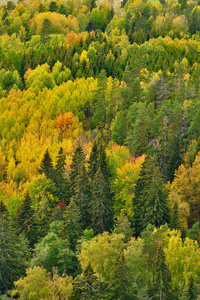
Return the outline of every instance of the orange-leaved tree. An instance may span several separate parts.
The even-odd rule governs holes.
[[[78,118],[71,112],[67,112],[65,113],[60,115],[56,118],[55,123],[56,128],[58,128],[59,129],[61,138],[66,137],[68,137],[73,131],[77,126],[78,124]]]

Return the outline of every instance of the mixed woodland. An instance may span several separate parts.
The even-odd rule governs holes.
[[[200,300],[200,4],[199,0],[114,0],[24,0],[17,3],[9,1],[0,2],[0,299],[42,300],[99,300],[103,299],[126,300]]]

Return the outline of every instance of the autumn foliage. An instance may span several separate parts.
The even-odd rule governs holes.
[[[56,129],[57,127],[60,131],[61,138],[62,137],[67,137],[71,134],[78,124],[78,118],[74,116],[74,114],[70,112],[69,112],[62,114],[56,118],[55,123]]]

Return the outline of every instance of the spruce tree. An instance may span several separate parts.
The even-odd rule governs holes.
[[[63,233],[64,235],[68,240],[70,244],[70,248],[74,251],[76,247],[76,244],[78,239],[81,235],[82,231],[81,216],[79,208],[77,206],[73,200],[72,198],[70,202],[70,203],[66,209],[65,222],[64,227],[64,231]]]
[[[73,284],[73,289],[72,293],[69,298],[71,300],[87,300],[108,299],[107,296],[106,292],[107,292],[106,288],[99,279],[95,276],[91,266],[90,262],[85,270],[84,270],[82,275],[79,275],[74,279]]]
[[[72,158],[71,170],[69,176],[70,174],[70,195],[73,196],[75,195],[76,181],[77,177],[80,173],[80,171],[83,163],[84,165],[85,161],[85,155],[81,146],[78,146],[76,149]]]
[[[48,148],[47,149],[41,162],[39,170],[39,173],[42,174],[44,173],[47,178],[53,180],[54,178],[54,169],[52,160],[49,153]]]
[[[167,181],[168,179],[171,183],[173,181],[175,173],[175,169],[176,171],[180,165],[181,165],[182,161],[180,154],[180,148],[179,144],[180,142],[178,138],[176,136],[172,141],[172,142],[169,148],[169,156],[167,164]]]
[[[55,165],[54,180],[56,187],[56,195],[60,201],[61,201],[65,204],[68,204],[69,202],[70,186],[68,181],[66,177],[65,176],[65,160],[66,158],[64,154],[63,155],[63,151],[62,147],[61,147],[58,153],[56,167]]]
[[[24,237],[18,235],[14,227],[7,210],[5,206],[1,200],[0,203],[0,294],[4,294],[6,290],[11,289],[13,282],[17,280],[20,276],[24,274],[25,269],[26,265],[26,259],[28,255],[28,250],[27,243]]]
[[[178,206],[177,202],[176,202],[173,207],[172,214],[170,222],[170,227],[171,229],[175,229],[180,230],[179,214],[178,210]]]
[[[105,148],[103,145],[100,145],[99,154],[99,163],[100,169],[104,177],[104,179],[108,182],[111,176],[111,174],[108,163],[106,155]]]
[[[113,216],[112,197],[110,193],[110,190],[108,182],[106,182],[100,168],[99,169],[96,173],[92,182],[92,186],[91,190],[92,192],[91,207],[91,213],[92,227],[94,230],[96,234],[111,230],[113,226]]]
[[[75,195],[74,193],[73,199],[75,203],[80,210],[81,216],[81,223],[83,227],[83,229],[89,228],[91,224],[90,205],[92,196],[91,192],[90,185],[86,170],[84,163],[82,163],[82,165],[80,169],[80,172],[77,177],[75,183]]]
[[[165,224],[165,223],[169,223],[169,210],[167,206],[167,193],[165,189],[163,179],[159,167],[155,167],[155,168],[152,173],[152,177],[150,183],[144,188],[148,189],[145,192],[146,199],[145,200],[145,211],[143,223],[145,227],[150,223],[158,227]]]
[[[133,235],[135,229],[131,228],[131,223],[129,221],[127,216],[122,211],[120,215],[117,218],[115,222],[114,227],[113,233],[121,234],[121,233],[125,235],[125,242],[128,242]]]
[[[106,96],[107,82],[107,78],[106,71],[104,70],[102,70],[98,76],[98,82],[97,89],[95,94],[95,98],[94,105],[95,107],[93,119],[93,123],[96,128],[96,126],[100,129],[105,128],[107,123],[107,117]]]
[[[170,272],[165,262],[165,255],[163,250],[161,246],[159,246],[157,250],[155,262],[155,276],[153,284],[153,299],[163,300],[162,299],[170,300],[173,298],[171,292],[170,294],[171,286],[170,288],[171,276]]]
[[[94,176],[98,169],[99,161],[99,151],[97,143],[94,141],[91,153],[90,154],[89,160],[88,163],[88,175],[91,180],[95,177]]]
[[[156,156],[152,157],[148,157],[143,165],[140,179],[137,181],[134,201],[135,211],[134,218],[136,235],[138,236],[142,230],[146,228],[149,223],[158,227],[166,223],[169,223],[169,210],[167,204],[167,194],[164,186],[164,182],[157,161]]]
[[[188,300],[197,300],[198,298],[198,292],[196,284],[194,282],[193,278],[191,277],[188,285],[184,293],[184,297],[181,299]]]
[[[130,280],[130,276],[127,265],[126,264],[124,255],[124,251],[123,251],[118,261],[117,267],[115,269],[112,275],[111,280],[112,285],[113,299],[120,300],[129,300],[137,299],[136,296],[137,295],[131,295],[130,290],[131,281]]]
[[[27,239],[31,247],[31,249],[36,242],[38,237],[38,225],[35,218],[35,213],[31,206],[31,199],[29,194],[28,191],[23,202],[21,206],[18,211],[17,216],[17,222],[19,226],[20,230],[20,233],[23,233]]]

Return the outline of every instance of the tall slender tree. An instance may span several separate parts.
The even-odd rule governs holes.
[[[39,170],[39,173],[42,174],[44,173],[46,177],[53,180],[54,178],[54,172],[55,172],[52,160],[49,153],[48,148],[47,149],[41,162]]]
[[[75,185],[75,193],[73,197],[73,199],[77,206],[80,210],[81,216],[81,223],[83,227],[83,229],[90,227],[91,223],[90,205],[92,196],[91,191],[90,184],[86,170],[84,163],[83,162],[79,173],[76,178]]]
[[[77,177],[80,173],[82,166],[85,162],[85,155],[81,146],[78,146],[76,149],[72,158],[71,170],[69,176],[70,174],[70,194],[71,196],[75,195],[76,181]]]
[[[32,207],[31,206],[31,199],[29,193],[27,192],[25,196],[24,200],[21,206],[18,211],[17,218],[17,222],[19,226],[20,230],[20,233],[24,233],[24,234],[28,241],[30,246],[33,247],[33,246],[36,242],[38,237],[38,225],[35,217],[35,213]]]
[[[66,209],[65,221],[64,230],[63,232],[70,244],[70,248],[74,251],[76,248],[76,243],[82,232],[81,216],[79,208],[77,206],[73,200],[72,198],[70,202],[70,203]]]
[[[99,159],[99,151],[98,146],[96,142],[97,141],[94,141],[92,149],[90,155],[88,163],[88,175],[91,180],[95,177],[94,176],[98,169]]]
[[[171,293],[170,292],[171,288],[170,285],[171,279],[171,275],[169,270],[165,262],[165,255],[163,250],[161,246],[159,246],[157,250],[157,252],[155,262],[155,276],[153,284],[153,299],[164,300],[170,300],[173,298]]]
[[[105,231],[109,231],[112,229],[113,225],[113,213],[112,196],[111,196],[108,182],[106,182],[100,168],[99,169],[96,173],[92,182],[92,197],[91,204],[92,228],[94,229],[95,233],[101,233]]]
[[[18,235],[14,227],[7,210],[5,206],[1,200],[0,203],[0,294],[4,294],[4,292],[12,287],[13,282],[19,278],[24,273],[26,266],[26,260],[28,256],[28,250],[27,243],[24,237]]]
[[[65,204],[67,204],[69,203],[70,191],[70,185],[66,177],[65,176],[65,160],[66,158],[63,152],[62,146],[58,153],[56,166],[55,167],[54,179],[56,191],[56,195],[60,201],[61,201]]]
[[[135,211],[135,215],[134,215],[136,235],[139,235],[143,229],[145,229],[149,223],[158,227],[166,223],[169,223],[169,210],[167,204],[167,194],[164,186],[164,182],[157,161],[156,156],[152,157],[148,157],[143,165],[143,169],[142,170],[140,179],[137,181],[134,201]]]

